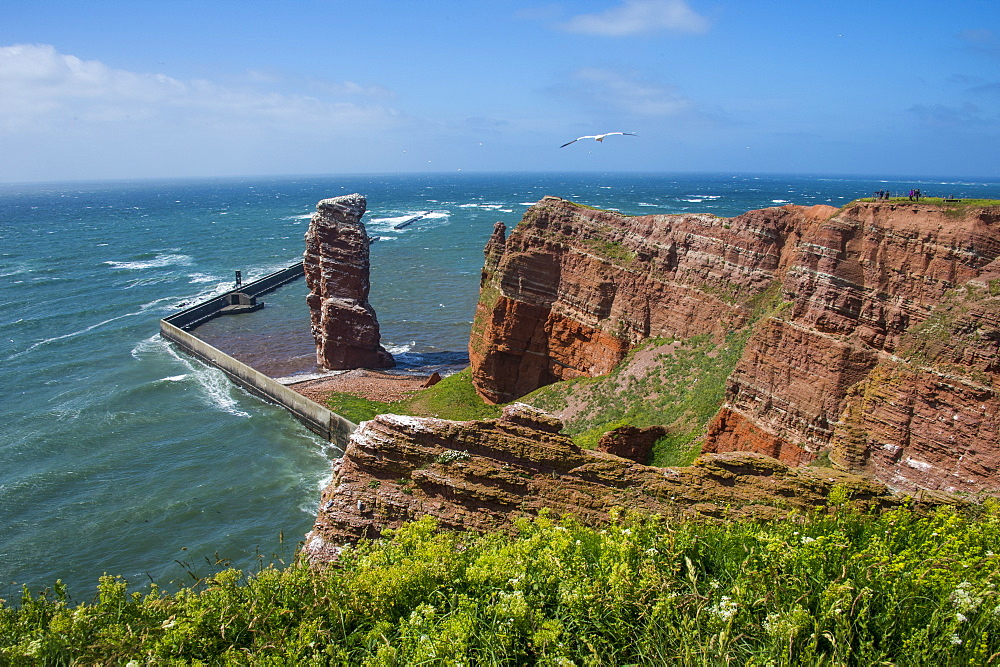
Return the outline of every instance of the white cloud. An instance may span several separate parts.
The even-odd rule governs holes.
[[[613,37],[618,37],[663,31],[700,34],[706,32],[709,26],[708,20],[691,9],[685,0],[623,0],[622,4],[600,13],[577,15],[560,26],[564,31]]]
[[[289,129],[319,128],[326,134],[335,127],[357,129],[358,125],[379,127],[393,122],[396,111],[377,105],[365,105],[335,98],[336,93],[353,96],[368,92],[357,84],[350,82],[331,87],[329,100],[298,94],[282,94],[266,90],[267,77],[258,77],[254,84],[243,88],[231,87],[204,80],[184,81],[161,74],[139,73],[114,69],[98,61],[86,61],[71,55],[60,54],[52,45],[22,45],[0,47],[0,132],[45,132],[65,129],[68,122],[91,128],[107,124],[161,124],[163,129],[188,127],[269,128],[285,123]],[[372,88],[384,96],[384,91]]]
[[[694,109],[694,103],[680,95],[674,87],[640,80],[633,73],[624,73],[604,68],[581,68],[574,73],[568,83],[561,86],[557,91],[588,106],[601,106],[636,115],[649,116],[674,116]]]

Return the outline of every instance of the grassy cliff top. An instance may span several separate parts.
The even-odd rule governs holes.
[[[301,563],[250,573],[225,569],[176,594],[131,591],[122,579],[106,576],[91,602],[73,603],[62,585],[38,596],[26,592],[16,608],[0,601],[0,664],[152,664],[383,665],[820,664],[990,664],[1000,653],[1000,557],[993,552],[1000,543],[1000,513],[991,505],[974,516],[946,508],[929,515],[902,508],[874,516],[853,510],[835,488],[828,509],[782,522],[721,521],[710,523],[621,515],[603,528],[587,528],[569,519],[521,521],[518,536],[439,532],[427,519],[406,525],[388,539],[364,543],[345,552],[336,566],[318,572]]]

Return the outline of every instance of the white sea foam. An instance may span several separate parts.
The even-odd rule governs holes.
[[[164,346],[170,355],[190,371],[183,379],[188,380],[193,380],[201,391],[204,402],[210,406],[238,417],[250,418],[250,414],[238,408],[238,401],[232,396],[233,386],[222,371],[194,361],[181,355],[170,345]]]
[[[366,222],[366,226],[379,232],[388,231],[403,233],[410,231],[412,227],[408,226],[397,229],[395,225],[411,220],[416,216],[420,216],[420,220],[414,220],[412,228],[416,229],[418,225],[425,226],[429,222],[434,222],[439,223],[443,221],[447,221],[450,217],[450,212],[445,210],[436,210],[432,211],[422,210],[410,211],[402,215],[385,217],[373,218]]]
[[[200,283],[217,282],[221,280],[219,277],[201,273],[194,273],[189,276],[189,283],[196,284]]]
[[[789,200],[781,199],[773,199],[772,198],[771,203],[779,204],[783,204],[790,203],[790,201]]]
[[[486,210],[505,210],[504,207],[507,204],[479,202],[480,203],[473,203],[459,204],[458,208],[478,208]],[[526,204],[530,206],[534,204]]]
[[[161,254],[152,259],[135,261],[105,261],[104,263],[114,269],[129,270],[141,270],[153,268],[161,268],[173,265],[179,265],[183,266],[190,265],[193,261],[190,256],[181,254]]]
[[[132,349],[130,353],[133,358],[139,359],[148,352],[157,350],[161,352],[167,348],[169,343],[158,334],[155,334],[141,341]]]
[[[402,344],[398,345],[388,344],[385,349],[392,355],[400,355],[405,354],[411,351],[416,343],[416,341],[412,341],[407,344]]]
[[[19,265],[3,269],[0,269],[0,277],[9,277],[17,275],[26,273],[30,273],[30,268],[26,265]]]
[[[101,321],[79,330],[65,334],[44,339],[36,342],[24,350],[9,356],[8,359],[14,359],[29,353],[38,348],[58,341],[73,338],[84,334],[115,321],[140,314],[140,312],[131,312]]]

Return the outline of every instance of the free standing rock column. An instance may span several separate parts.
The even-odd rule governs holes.
[[[311,329],[316,342],[317,364],[325,369],[386,368],[394,366],[394,359],[380,344],[380,333],[376,313],[369,303],[370,280],[369,237],[361,219],[366,211],[366,197],[356,193],[319,201],[305,236],[304,271],[310,292],[306,299],[311,311]]]

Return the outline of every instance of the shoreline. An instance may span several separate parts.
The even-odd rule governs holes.
[[[354,369],[337,374],[299,382],[288,386],[292,390],[321,405],[325,405],[328,397],[334,393],[346,393],[370,400],[388,403],[397,401],[407,397],[419,390],[426,388],[430,375],[403,375],[365,369]]]

